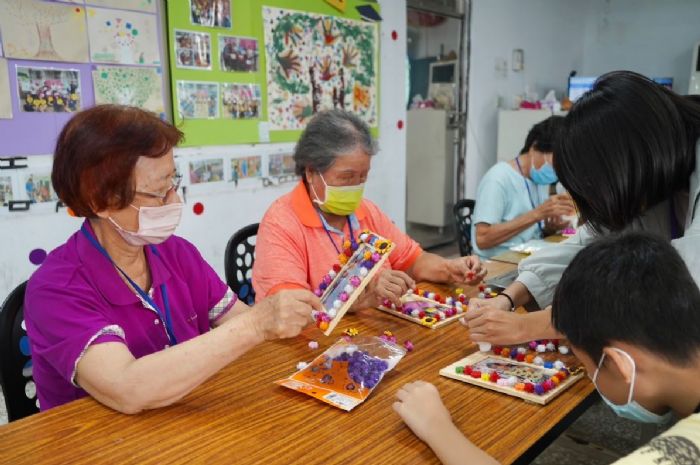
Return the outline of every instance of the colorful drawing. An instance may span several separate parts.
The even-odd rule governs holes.
[[[87,0],[87,3],[91,5],[114,8],[143,11],[152,13],[156,13],[156,0]]]
[[[7,60],[3,58],[0,58],[0,119],[10,119],[13,117],[11,100],[11,96],[9,74]]]
[[[194,184],[224,181],[223,159],[219,158],[220,159],[211,159],[195,161],[191,161],[189,164],[190,176],[190,183]]]
[[[222,71],[241,72],[258,72],[258,60],[259,56],[258,41],[255,39],[243,37],[227,36],[219,35],[220,64]]]
[[[231,5],[230,0],[190,0],[190,16],[192,24],[209,27],[216,27],[229,28],[232,26],[231,13]]]
[[[177,81],[177,94],[178,106],[180,114],[183,119],[196,119],[219,118],[219,86],[217,83]]]
[[[407,294],[401,297],[402,306],[398,309],[391,301],[385,300],[377,309],[432,329],[435,329],[458,320],[463,314],[467,310],[467,306],[458,300],[454,299],[450,299],[449,303],[443,303],[415,294],[411,289]]]
[[[14,199],[13,190],[13,186],[12,177],[8,176],[0,176],[0,205],[5,205]]]
[[[224,110],[224,117],[236,119],[260,118],[261,96],[260,86],[256,84],[243,84],[221,83],[221,92],[222,106]]]
[[[251,156],[249,157],[231,159],[231,181],[237,185],[240,179],[257,178],[261,176],[261,156]]]
[[[161,63],[158,38],[157,20],[155,15],[119,10],[87,8],[88,27],[92,62],[137,65],[157,65]]]
[[[21,110],[27,112],[74,112],[81,109],[80,74],[78,70],[73,70],[16,66],[19,103]]]
[[[175,48],[176,66],[180,68],[203,69],[211,69],[211,41],[210,34],[189,31],[175,30]]]
[[[268,103],[268,118],[273,130],[304,129],[310,116],[323,109],[340,108],[355,112],[370,126],[376,126],[378,121],[377,108],[377,25],[340,18],[297,11],[263,7],[266,56]]]
[[[50,202],[58,200],[51,183],[51,174],[29,174],[25,181],[25,188],[27,197],[31,203],[37,203]]]
[[[159,115],[164,113],[162,82],[162,77],[159,69],[147,68],[99,66],[93,72],[93,79],[96,104],[115,104],[135,106],[151,111]]]
[[[295,164],[293,154],[272,154],[269,158],[268,174],[271,176],[283,176],[293,174],[295,174]]]
[[[83,7],[32,0],[3,0],[0,4],[0,28],[3,36],[5,57],[13,58],[53,61],[78,62],[88,62],[88,39],[85,27],[85,11]]]

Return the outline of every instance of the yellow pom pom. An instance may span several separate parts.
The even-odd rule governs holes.
[[[485,372],[481,374],[481,379],[485,381],[490,381],[490,374]]]

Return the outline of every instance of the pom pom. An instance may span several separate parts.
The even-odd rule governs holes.
[[[544,353],[546,350],[546,346],[543,344],[538,344],[536,347],[536,351],[539,353]]]
[[[368,269],[364,267],[361,267],[359,270],[359,272],[360,276],[365,277],[369,274]]]
[[[319,345],[317,341],[311,340],[313,341],[309,341],[308,346],[310,349],[314,350],[318,349]]]
[[[303,370],[309,366],[309,363],[302,361],[301,361],[297,363],[296,368],[298,370]]]
[[[544,361],[542,357],[537,356],[537,357],[534,358],[533,362],[535,365],[542,366],[544,363]]]
[[[343,301],[339,299],[338,299],[333,302],[333,308],[338,309],[340,309],[342,306]]]
[[[566,365],[560,360],[558,360],[554,362],[554,368],[558,370],[561,370]]]
[[[563,355],[567,355],[569,352],[569,348],[566,346],[562,345],[558,347],[559,352]]]
[[[404,343],[404,348],[405,346],[406,350],[410,352],[414,350],[414,345],[410,340],[406,340]]]
[[[347,302],[349,298],[349,296],[347,292],[344,291],[339,294],[339,300],[342,302]],[[341,307],[336,307],[339,308]]]
[[[551,342],[550,342],[546,344],[546,349],[549,351],[554,351],[556,349],[555,345]]]
[[[549,361],[545,361],[543,365],[545,369],[552,369],[554,366],[553,362]]]
[[[324,292],[320,289],[316,289],[314,292],[314,293],[317,297],[321,297],[323,293]]]
[[[521,354],[525,354],[527,353],[527,349],[524,347],[518,347],[517,350],[518,353]]]
[[[478,344],[480,353],[481,352],[486,352],[490,351],[492,346],[490,343],[486,342],[479,342]]]

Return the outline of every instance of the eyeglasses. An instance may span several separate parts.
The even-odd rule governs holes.
[[[158,199],[164,201],[171,192],[177,192],[180,186],[182,179],[182,175],[178,173],[171,177],[171,187],[167,189],[164,194],[160,194],[142,191],[135,191],[135,193],[146,197]]]

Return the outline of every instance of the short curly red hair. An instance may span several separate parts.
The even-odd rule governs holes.
[[[183,133],[172,125],[158,118],[155,114],[135,107],[115,105],[100,105],[77,113],[63,128],[58,138],[54,155],[52,174],[52,182],[58,197],[79,217],[94,217],[98,211],[126,208],[133,200],[135,193],[134,168],[139,157],[157,158],[165,155],[183,139]]]

